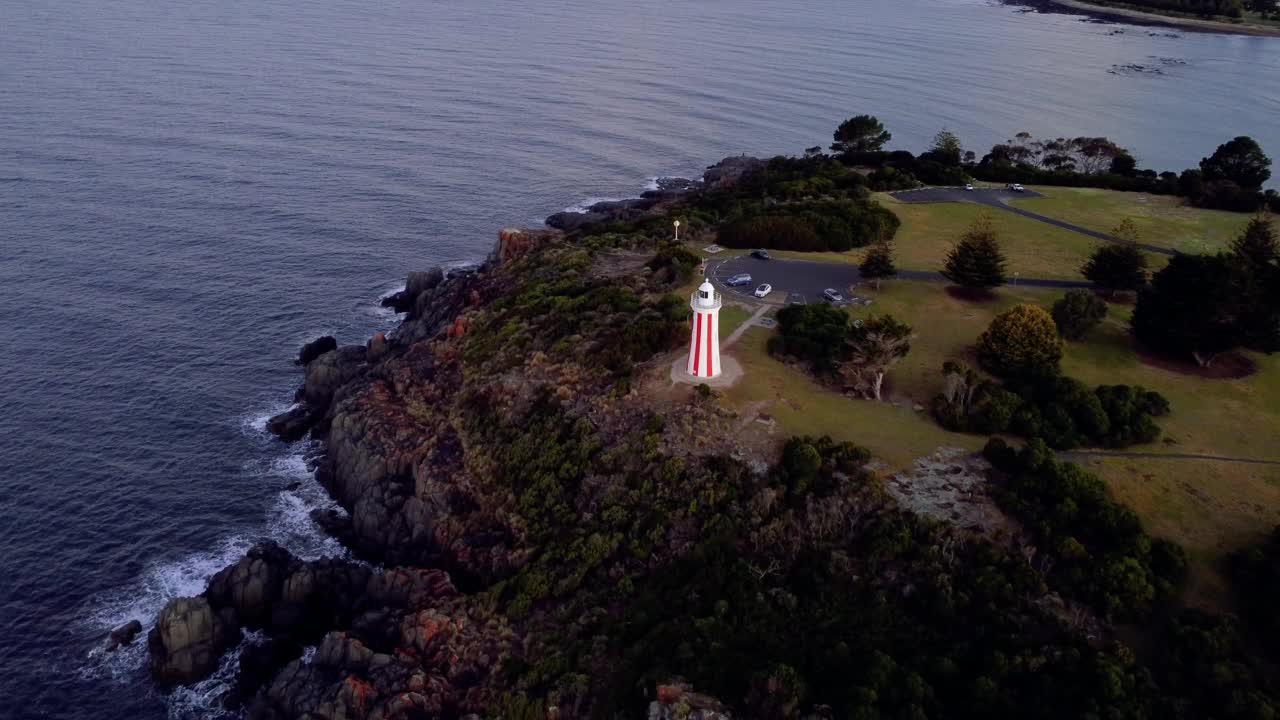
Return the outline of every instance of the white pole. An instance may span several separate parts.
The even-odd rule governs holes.
[[[675,242],[679,244],[679,231],[680,223],[679,219],[674,221],[675,235]]]

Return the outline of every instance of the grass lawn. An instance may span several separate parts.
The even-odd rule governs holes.
[[[1280,467],[1208,461],[1192,461],[1139,458],[1088,458],[1081,463],[1107,482],[1114,497],[1139,513],[1147,529],[1155,535],[1177,542],[1187,550],[1192,570],[1186,597],[1195,604],[1219,608],[1227,586],[1220,573],[1220,561],[1231,551],[1260,540],[1280,521]]]
[[[1140,193],[1084,188],[1069,188],[1036,186],[1035,190],[1046,197],[1014,200],[1012,204],[1020,208],[1097,231],[1110,233],[1122,219],[1129,218],[1138,229],[1142,242],[1188,253],[1216,252],[1227,248],[1232,240],[1242,232],[1251,217],[1247,214],[1187,207],[1181,198]]]
[[[741,305],[730,303],[723,304],[719,314],[719,336],[721,341],[728,337],[735,329],[754,314]]]
[[[877,194],[876,198],[898,216],[902,222],[894,241],[895,261],[899,268],[918,270],[942,270],[946,253],[978,216],[985,213],[990,216],[1009,262],[1008,271],[1026,278],[1082,279],[1078,271],[1099,243],[1096,239],[996,209],[968,203],[903,203],[886,194]]]
[[[952,433],[937,426],[927,412],[915,412],[910,403],[880,403],[846,397],[816,383],[805,374],[791,368],[768,355],[765,344],[773,331],[754,326],[744,334],[729,352],[744,368],[744,378],[725,392],[725,402],[740,410],[755,405],[775,420],[786,435],[829,435],[838,439],[851,441],[868,448],[894,470],[907,467],[917,458],[927,455],[942,446],[980,448],[986,438]]]
[[[1050,306],[1062,291],[1004,287],[991,302],[975,303],[952,298],[940,284],[894,280],[873,294],[875,305],[852,310],[854,316],[889,313],[915,327],[911,352],[890,370],[886,385],[888,404],[851,399],[832,392],[766,354],[765,344],[771,332],[758,327],[748,331],[731,352],[745,368],[745,379],[726,392],[726,399],[740,409],[752,403],[769,403],[762,411],[772,416],[785,434],[826,434],[864,444],[896,470],[944,445],[980,449],[986,438],[943,431],[926,412],[913,412],[915,403],[926,407],[941,388],[941,363],[950,358],[972,359],[972,345],[997,313],[1023,301]],[[1110,317],[1081,341],[1067,345],[1063,371],[1089,385],[1129,383],[1159,391],[1171,401],[1172,414],[1158,420],[1168,440],[1129,449],[1137,453],[1198,454],[1280,460],[1280,356],[1251,356],[1260,364],[1257,374],[1240,380],[1204,379],[1144,363],[1126,331],[1130,306],[1110,305]],[[1225,553],[1259,537],[1280,521],[1280,466],[1188,459],[1089,457],[1084,463],[1108,483],[1116,498],[1137,510],[1153,533],[1184,545],[1194,562],[1190,598],[1203,604],[1218,602],[1223,586],[1215,566]]]

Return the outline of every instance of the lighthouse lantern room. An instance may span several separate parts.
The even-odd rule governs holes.
[[[719,353],[719,322],[718,315],[722,304],[720,295],[708,280],[704,281],[691,296],[690,304],[693,311],[690,348],[686,373],[694,377],[713,378],[719,376],[722,370]]]

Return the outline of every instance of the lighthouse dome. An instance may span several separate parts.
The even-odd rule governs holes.
[[[714,288],[707,278],[698,288],[694,296],[694,304],[695,308],[709,308],[717,306],[717,300]]]

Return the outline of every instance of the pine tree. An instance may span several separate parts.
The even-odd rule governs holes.
[[[874,281],[876,289],[880,289],[880,281],[884,278],[896,276],[897,270],[892,257],[892,247],[887,243],[878,243],[870,248],[859,268],[859,272],[862,277]]]
[[[974,221],[948,253],[942,275],[963,288],[988,289],[1003,285],[1006,281],[1007,261],[1001,249],[990,217],[984,213]]]
[[[1251,220],[1243,233],[1232,243],[1230,259],[1239,312],[1238,316],[1242,337],[1242,346],[1268,353],[1280,350],[1280,250],[1269,214],[1261,213]]]
[[[1082,276],[1112,294],[1118,291],[1132,291],[1143,287],[1147,281],[1147,258],[1134,244],[1125,243],[1105,245],[1097,248],[1081,270]]]
[[[1251,219],[1242,235],[1233,241],[1231,248],[1232,255],[1239,261],[1254,268],[1273,267],[1280,261],[1280,247],[1278,245],[1270,213],[1262,212]]]

